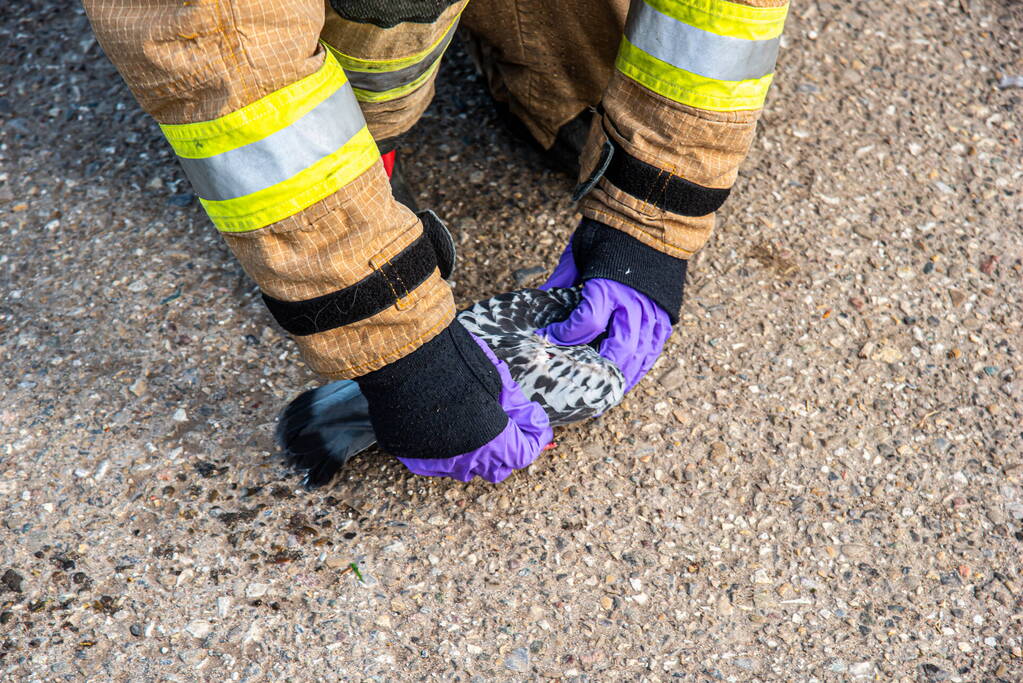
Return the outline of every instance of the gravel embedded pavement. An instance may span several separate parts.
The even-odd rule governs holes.
[[[1023,670],[1023,5],[999,0],[795,2],[763,124],[713,239],[692,265],[683,317],[656,368],[618,408],[599,420],[557,431],[557,447],[498,486],[418,478],[379,452],[358,457],[330,486],[307,493],[283,465],[271,439],[275,418],[288,399],[317,382],[263,308],[257,292],[209,225],[154,123],[141,112],[92,36],[77,4],[23,0],[0,8],[0,638],[0,681],[508,680],[643,681],[1020,681]],[[548,169],[501,126],[461,47],[446,59],[434,104],[404,146],[409,181],[452,228],[462,256],[455,291],[462,303],[542,280],[577,221],[566,178]]]

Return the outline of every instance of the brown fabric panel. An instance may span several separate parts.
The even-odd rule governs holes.
[[[613,66],[624,28],[630,0],[472,0],[464,13],[461,25],[469,34],[470,51],[481,70],[495,99],[508,104],[512,113],[522,120],[536,139],[546,148],[552,144],[559,128],[588,106],[596,105],[617,73]],[[740,4],[756,7],[777,7],[785,5],[788,0],[732,0]],[[709,136],[720,138],[723,134],[719,128]],[[699,117],[707,113],[692,109]]]
[[[583,215],[625,232],[647,245],[676,258],[687,259],[706,243],[712,232],[715,224],[715,214],[699,217],[686,217],[654,209],[644,202],[622,192],[603,179],[581,202],[580,210]]]
[[[325,2],[326,18],[321,36],[324,41],[347,55],[361,59],[384,60],[406,58],[426,50],[441,38],[454,20],[465,7],[468,0],[463,0],[447,8],[433,24],[407,22],[385,29],[374,25],[354,22],[343,19]]]
[[[752,141],[760,111],[719,112],[703,110],[675,102],[654,92],[616,71],[604,98],[608,132],[632,156],[703,186],[717,188],[729,188],[734,184],[738,169],[745,157]]]
[[[605,118],[596,117],[581,159],[581,179],[588,177],[595,165],[603,141],[609,136],[630,155],[704,187],[727,188],[734,184],[740,166],[748,152],[760,111],[720,112],[705,111],[677,103],[649,90],[616,71],[604,97]],[[621,191],[604,178],[580,201],[580,210],[584,215],[626,232],[646,244],[677,258],[688,258],[706,243],[714,228],[715,216],[687,217],[662,210]]]
[[[508,103],[513,114],[520,118],[545,148],[552,144],[558,129],[586,107],[602,101],[611,135],[631,155],[703,186],[719,188],[731,187],[753,139],[760,111],[714,112],[681,105],[652,92],[612,68],[624,27],[629,0],[514,0],[474,0],[464,14],[462,26],[472,33],[470,45],[496,99]],[[676,257],[688,258],[706,242],[714,226],[714,215],[694,218],[669,214],[627,195],[603,180],[580,203],[583,214],[624,231],[647,244]],[[595,166],[603,134],[594,128],[581,158],[583,179]],[[757,7],[782,7],[787,0],[735,0],[741,4]]]
[[[423,233],[420,221],[410,210],[393,199],[382,162],[378,162],[339,191],[299,213],[259,230],[241,233],[224,233],[223,237],[248,273],[268,296],[287,301],[299,301],[329,293],[358,282],[371,272],[370,260],[376,255],[393,256]]]
[[[701,217],[687,217],[663,211],[618,189],[605,179],[601,179],[598,183],[580,202],[580,210],[583,215],[625,232],[651,247],[677,258],[689,258],[707,241],[714,227],[715,219],[713,214]],[[599,160],[601,147],[608,138],[605,128],[611,126],[599,117],[594,117],[589,136],[580,158],[580,181],[590,176]],[[624,145],[624,139],[616,134],[615,141],[620,145]]]
[[[450,324],[454,317],[455,307],[450,287],[436,272],[414,292],[414,303],[401,309],[392,307],[368,319],[340,328],[312,335],[294,338],[307,362],[313,370],[332,379],[351,379],[375,370],[406,355],[431,339]]]
[[[461,26],[471,34],[472,50],[496,99],[507,103],[512,113],[522,120],[536,139],[546,148],[552,144],[559,128],[587,107],[598,103],[612,74],[614,61],[625,24],[629,0],[472,0],[464,13]]]
[[[235,110],[318,70],[325,58],[318,39],[325,17],[321,0],[238,0],[230,2],[163,0],[84,0],[85,8],[100,44],[122,75],[142,107],[161,123],[189,123],[213,119]]]
[[[424,84],[408,94],[393,100],[382,102],[360,102],[359,104],[366,119],[370,132],[376,140],[384,140],[405,133],[415,125],[433,100],[437,72],[435,72]]]

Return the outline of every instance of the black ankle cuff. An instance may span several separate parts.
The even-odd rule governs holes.
[[[572,238],[572,253],[582,280],[597,278],[609,279],[628,286],[647,296],[667,312],[673,325],[677,323],[682,303],[688,261],[665,254],[643,243],[626,233],[589,218],[583,218]]]
[[[501,388],[501,380],[493,364],[462,325],[455,321],[433,339],[406,356],[378,370],[356,379],[369,404],[372,426],[382,448],[393,455],[410,458],[447,458],[477,449],[497,437],[507,425],[508,418],[498,402]]]

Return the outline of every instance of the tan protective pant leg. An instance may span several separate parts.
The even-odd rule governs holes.
[[[471,36],[473,50],[495,99],[505,103],[545,148],[552,144],[560,127],[587,108],[598,104],[611,77],[615,57],[624,29],[629,0],[472,0],[464,13],[462,26]]]
[[[321,69],[326,55],[319,41],[325,22],[324,0],[85,0],[85,7],[100,44],[122,74],[141,106],[161,124],[190,124],[221,119]],[[224,238],[245,269],[267,295],[288,302],[313,299],[359,283],[422,235],[422,224],[412,212],[394,200],[379,157],[374,164],[336,192],[279,221],[248,232],[223,232]],[[295,338],[307,362],[315,371],[333,378],[357,377],[406,355],[445,328],[453,317],[455,306],[448,286],[436,271],[390,308],[351,324]]]
[[[380,142],[408,131],[418,120],[433,98],[436,77],[444,52],[453,36],[468,0],[462,0],[449,7],[432,23],[402,23],[386,29],[370,24],[348,21],[337,15],[327,3],[326,18],[321,40],[339,52],[339,60],[356,86],[356,94],[374,138]],[[357,87],[362,81],[374,90]]]
[[[581,178],[587,177],[596,164],[601,143],[608,134],[630,155],[700,186],[712,188],[731,188],[752,141],[760,110],[717,112],[679,104],[650,91],[614,68],[629,8],[629,0],[472,0],[463,17],[462,26],[472,34],[473,49],[495,98],[506,103],[544,147],[552,145],[559,128],[589,106],[602,104],[606,117],[596,117],[582,161]],[[678,258],[688,258],[706,242],[714,226],[715,214],[693,217],[670,213],[626,193],[603,180],[581,201],[582,214],[628,233],[650,246]],[[783,7],[788,0],[731,0],[737,4],[758,7]]]

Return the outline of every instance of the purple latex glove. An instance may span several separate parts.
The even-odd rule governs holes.
[[[554,288],[562,288],[573,287],[578,283],[579,273],[575,263],[574,256],[572,252],[571,244],[570,242],[563,252],[555,269],[551,275],[545,283],[538,288],[542,290],[548,290]]]
[[[672,328],[669,315],[648,297],[628,286],[609,279],[596,278],[585,281],[582,290],[583,301],[565,321],[551,325],[537,332],[553,343],[566,346],[587,344],[607,331],[608,337],[600,343],[599,354],[617,364],[626,381],[626,391],[630,391],[649,370],[662,352]],[[569,244],[550,278],[539,288],[569,287],[577,284],[579,275]]]
[[[426,476],[446,476],[468,483],[476,475],[492,483],[498,483],[510,475],[513,470],[527,467],[552,440],[553,434],[547,415],[539,404],[528,401],[511,376],[506,364],[497,358],[484,342],[472,336],[496,368],[502,383],[499,402],[509,417],[508,423],[502,432],[490,442],[475,450],[448,458],[440,459],[426,459],[398,458],[414,474]]]

